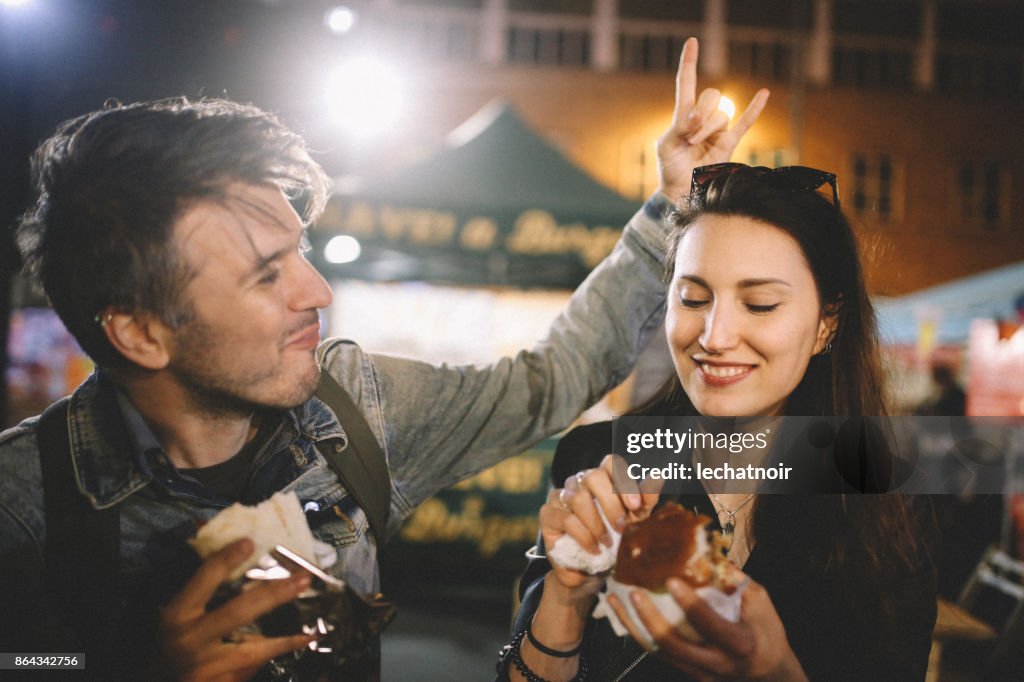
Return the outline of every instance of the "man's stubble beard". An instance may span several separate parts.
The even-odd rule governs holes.
[[[217,362],[219,357],[204,351],[217,346],[216,335],[203,323],[194,320],[178,329],[177,351],[178,359],[167,369],[190,397],[190,410],[215,417],[229,417],[246,416],[269,409],[286,410],[300,405],[313,396],[319,381],[319,368],[314,359],[309,377],[304,377],[288,395],[263,399],[251,395],[250,388],[274,379],[277,374],[283,370],[280,362],[274,367],[239,371],[234,375],[227,375],[223,364]]]

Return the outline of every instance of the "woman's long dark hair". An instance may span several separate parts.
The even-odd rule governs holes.
[[[816,191],[789,191],[778,189],[749,168],[713,179],[706,190],[673,215],[667,260],[670,280],[680,242],[687,229],[703,215],[743,216],[773,225],[793,238],[801,248],[817,286],[823,316],[835,316],[836,324],[829,351],[812,357],[803,379],[788,399],[783,413],[798,416],[883,416],[887,415],[874,310],[866,292],[856,240],[849,222],[831,201]],[[761,495],[754,500],[749,531],[758,542],[778,547],[796,544],[815,570],[827,571],[854,563],[861,566],[865,581],[914,568],[923,554],[915,523],[901,495],[879,494],[791,496]],[[696,410],[675,376],[651,402],[637,409],[636,413],[696,415]],[[852,596],[867,585],[848,586]]]

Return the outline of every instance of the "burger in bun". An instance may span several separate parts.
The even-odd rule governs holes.
[[[705,530],[710,518],[692,513],[676,503],[666,503],[646,519],[629,525],[623,531],[612,575],[606,580],[606,591],[599,595],[599,604],[594,613],[594,617],[608,617],[613,628],[621,637],[629,633],[607,601],[607,595],[615,594],[640,632],[642,643],[651,648],[654,644],[634,609],[628,594],[637,589],[644,591],[666,620],[676,626],[685,637],[700,642],[702,637],[686,620],[685,614],[667,589],[668,580],[675,577],[684,581],[722,617],[738,623],[743,589],[747,579],[725,556],[725,544],[720,533]]]

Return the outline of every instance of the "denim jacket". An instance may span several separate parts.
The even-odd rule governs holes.
[[[665,294],[663,276],[664,232],[652,201],[631,220],[616,248],[575,293],[548,333],[534,348],[485,366],[435,366],[411,360],[367,353],[348,340],[326,340],[319,349],[320,365],[344,386],[363,413],[386,455],[393,482],[388,534],[396,532],[415,507],[440,490],[498,462],[567,427],[579,413],[626,377],[638,354],[662,318]],[[69,411],[72,456],[81,492],[96,509],[119,504],[121,520],[121,577],[128,603],[163,604],[180,589],[199,562],[184,540],[194,534],[197,520],[210,518],[230,503],[173,469],[132,409],[119,409],[116,389],[100,371],[74,392]],[[378,591],[377,550],[365,516],[315,448],[318,442],[332,439],[344,449],[344,428],[325,404],[314,398],[294,409],[274,415],[275,426],[255,455],[252,478],[242,501],[254,504],[278,490],[296,491],[315,535],[337,548],[338,559],[332,570],[362,592]],[[13,610],[0,617],[8,623],[44,611],[42,569],[45,526],[35,417],[0,435],[0,602]]]

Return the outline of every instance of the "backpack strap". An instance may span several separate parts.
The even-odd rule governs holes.
[[[345,389],[327,371],[322,371],[316,396],[330,407],[343,426],[348,439],[347,447],[339,442],[320,449],[323,455],[342,483],[363,510],[378,543],[385,539],[391,499],[391,479],[385,456],[369,425]]]
[[[45,534],[44,560],[45,584],[52,611],[66,625],[67,633],[62,636],[83,646],[85,651],[98,654],[107,650],[113,636],[118,590],[120,535],[120,514],[118,505],[96,510],[78,488],[71,453],[68,417],[69,398],[65,398],[47,407],[36,426],[44,496]]]

